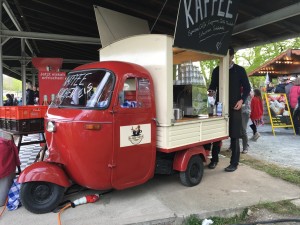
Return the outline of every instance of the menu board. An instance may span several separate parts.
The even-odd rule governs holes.
[[[268,111],[270,117],[270,121],[273,129],[273,134],[274,132],[274,128],[290,127],[294,128],[290,111],[288,103],[286,94],[282,93],[266,93],[265,95]]]
[[[174,38],[174,46],[176,47],[195,50],[222,55],[226,55],[231,38],[232,31],[237,17],[238,0],[216,0],[212,1],[202,0],[181,0],[180,3]]]

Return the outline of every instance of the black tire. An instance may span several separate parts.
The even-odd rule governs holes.
[[[21,203],[24,205],[27,210],[34,213],[39,214],[50,212],[56,208],[61,201],[64,195],[64,192],[65,188],[61,186],[57,185],[53,183],[43,182],[29,182],[21,185],[20,195]]]
[[[204,171],[204,167],[202,158],[198,155],[195,155],[190,158],[186,171],[182,172],[180,172],[180,179],[182,184],[186,186],[191,187],[199,184],[202,179]]]

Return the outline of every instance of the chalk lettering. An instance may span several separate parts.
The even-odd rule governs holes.
[[[223,0],[220,0],[218,10],[218,16],[223,17],[224,17],[225,13],[221,11],[221,7],[223,2]]]
[[[87,95],[93,88],[93,84],[91,83],[89,83],[87,87]]]
[[[203,20],[203,16],[202,12],[201,8],[202,10],[201,0],[196,0],[195,4],[196,10],[196,16],[195,14],[196,18],[195,20],[197,24],[198,20],[198,13],[200,13],[200,17],[202,21]]]
[[[215,16],[216,16],[224,18],[230,19],[234,18],[231,12],[232,0],[183,0],[185,20],[186,24],[186,28],[188,29],[196,23],[196,24],[200,21],[208,17]],[[210,11],[208,10],[211,9]],[[193,13],[190,12],[192,11]]]
[[[228,18],[232,18],[233,17],[231,13],[229,13],[229,9],[231,4],[233,3],[231,2],[233,1],[229,0],[227,5],[226,16],[224,17]]]
[[[204,0],[204,16],[206,19],[207,15],[207,4],[208,4],[210,0]]]
[[[213,16],[214,15],[215,7],[214,7],[216,2],[219,0],[213,0],[212,4],[212,8],[211,15]]]
[[[186,25],[188,29],[189,27],[189,20],[191,21],[192,25],[194,24],[193,20],[190,14],[191,2],[191,0],[189,2],[189,4],[187,8],[186,0],[184,0],[185,13],[186,17]]]

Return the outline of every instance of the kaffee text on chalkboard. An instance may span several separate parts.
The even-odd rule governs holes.
[[[225,3],[224,0],[184,0],[184,8],[186,20],[186,28],[190,28],[190,23],[193,25],[203,19],[208,17],[215,16],[229,18],[233,18],[233,16],[231,12],[232,1],[230,0],[226,2]],[[196,4],[194,8],[191,7],[193,2],[193,4]],[[191,13],[191,10],[195,10],[194,14]]]
[[[226,55],[230,41],[232,32],[237,16],[238,0],[182,0],[180,4],[179,13],[177,20],[174,41],[174,46],[176,47],[201,51],[211,53]]]

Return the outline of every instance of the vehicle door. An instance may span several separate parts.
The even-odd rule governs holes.
[[[137,185],[145,182],[151,178],[154,174],[156,150],[156,125],[153,119],[155,116],[155,109],[153,97],[153,90],[151,87],[152,84],[149,79],[137,76],[131,74],[124,77],[120,85],[119,97],[114,116],[114,146],[113,161],[112,182],[114,188],[121,189]]]

